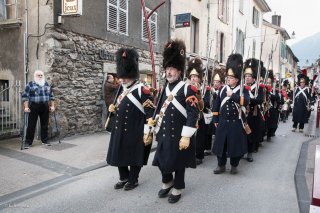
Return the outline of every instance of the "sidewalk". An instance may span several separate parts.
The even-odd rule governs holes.
[[[0,210],[2,204],[17,196],[21,196],[35,190],[41,190],[51,185],[68,179],[69,178],[107,165],[106,160],[105,162],[110,135],[104,132],[88,135],[84,135],[69,137],[61,140],[61,144],[56,141],[52,142],[52,146],[41,145],[41,141],[34,141],[33,145],[30,149],[24,150],[20,150],[20,138],[7,139],[0,141],[0,169],[1,173],[0,180]]]

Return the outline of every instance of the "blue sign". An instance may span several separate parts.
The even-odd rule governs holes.
[[[176,17],[176,21],[175,28],[190,27],[191,17],[191,13],[186,13],[182,14],[177,14]]]

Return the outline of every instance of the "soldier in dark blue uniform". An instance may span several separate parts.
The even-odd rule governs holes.
[[[269,73],[267,81],[268,99],[269,103],[268,101],[267,107],[268,105],[267,115],[266,120],[267,118],[267,141],[271,141],[271,137],[275,136],[275,133],[278,127],[280,113],[279,108],[282,103],[280,98],[278,88],[277,90],[274,80],[273,70],[269,70],[268,74]]]
[[[263,87],[259,85],[256,81],[259,67],[259,60],[251,58],[253,59],[247,59],[244,65],[244,71],[245,83],[248,87],[250,98],[250,103],[247,108],[248,114],[247,120],[250,127],[252,131],[248,136],[248,153],[246,158],[248,162],[252,162],[253,158],[252,153],[258,150],[260,140],[261,136],[261,128],[263,123],[264,118],[261,105],[263,101]]]
[[[233,54],[229,56],[226,67],[227,84],[219,92],[214,107],[213,116],[214,122],[217,128],[216,131],[215,141],[213,151],[217,155],[218,163],[218,167],[214,170],[214,174],[219,174],[225,172],[226,168],[227,157],[230,157],[231,170],[230,174],[237,174],[237,167],[241,158],[247,151],[247,137],[244,128],[244,122],[243,118],[239,119],[239,113],[242,107],[246,107],[249,103],[250,98],[247,90],[243,88],[243,94],[240,94],[242,85],[240,85],[240,80],[242,75],[243,61],[242,56],[238,54]]]
[[[186,167],[196,168],[195,151],[195,140],[194,135],[196,131],[196,124],[199,116],[198,103],[198,99],[196,98],[197,88],[187,84],[181,80],[185,68],[186,50],[184,42],[179,40],[170,40],[165,46],[163,54],[163,66],[166,71],[166,78],[168,82],[164,95],[161,101],[159,115],[156,128],[158,144],[153,162],[153,166],[158,166],[162,175],[162,187],[158,194],[160,198],[166,197],[172,188],[172,191],[168,199],[168,203],[175,203],[181,198],[181,192],[185,187],[185,183],[184,179]],[[155,123],[150,119],[147,123],[151,126]]]
[[[292,131],[295,132],[299,123],[299,132],[303,132],[305,122],[306,124],[308,120],[308,104],[310,100],[310,95],[309,88],[305,85],[308,85],[308,80],[309,80],[307,76],[303,74],[299,74],[298,77],[298,82],[299,86],[296,89],[294,93],[294,97],[293,118],[293,122],[294,122]]]
[[[201,164],[204,158],[204,154],[205,144],[207,137],[206,138],[207,127],[205,121],[204,113],[208,113],[208,109],[210,106],[210,87],[209,89],[205,88],[204,92],[205,92],[203,97],[202,92],[202,87],[204,83],[202,82],[203,78],[203,69],[202,60],[199,58],[193,58],[189,61],[188,65],[187,74],[189,81],[189,83],[197,88],[197,92],[196,96],[199,101],[199,105],[198,103],[200,113],[198,123],[198,128],[196,134],[196,164],[199,165]]]
[[[212,76],[212,84],[211,93],[210,102],[211,100],[210,107],[211,111],[213,111],[213,107],[218,95],[219,91],[223,86],[225,81],[225,70],[223,69],[215,69],[215,70]],[[215,135],[216,129],[212,118],[212,121],[207,126],[207,139],[206,141],[204,155],[207,156],[212,154],[212,136]]]
[[[126,49],[122,48],[116,52],[117,66],[117,75],[123,79],[122,90],[117,100],[116,105],[111,104],[109,107],[109,111],[115,114],[115,122],[111,134],[110,142],[107,157],[107,162],[112,166],[117,166],[119,171],[120,181],[113,187],[116,189],[124,188],[126,190],[130,190],[138,186],[138,179],[140,170],[143,165],[146,165],[150,151],[152,137],[149,137],[148,140],[144,140],[144,133],[147,134],[148,127],[145,121],[153,115],[154,108],[151,95],[150,90],[137,80],[139,78],[138,61],[138,53],[133,49]]]

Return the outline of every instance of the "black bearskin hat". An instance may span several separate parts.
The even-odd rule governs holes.
[[[243,59],[242,55],[235,53],[237,54],[231,54],[228,58],[226,66],[226,75],[228,76],[232,76],[238,79],[241,79],[241,77],[243,66]]]
[[[286,78],[283,82],[283,86],[288,87],[289,82]]]
[[[269,70],[268,73],[268,78],[272,79],[271,80],[272,85],[274,81],[274,77],[273,70]]]
[[[184,42],[180,40],[171,40],[169,41],[168,41],[164,48],[163,57],[163,68],[165,69],[168,67],[173,67],[181,71],[181,75],[183,76],[184,71],[185,67],[186,55],[186,47]]]
[[[118,76],[120,78],[124,78],[135,79],[139,78],[139,64],[138,62],[139,56],[135,49],[124,48],[120,48],[116,53],[117,77]]]
[[[260,83],[264,82],[266,77],[267,78],[269,77],[266,76],[267,72],[266,68],[263,66],[263,62],[260,62],[261,69],[260,78]]]
[[[309,83],[309,77],[308,77],[305,75],[301,73],[297,76],[298,80],[298,84],[302,83],[300,82],[305,82],[305,85],[308,85]]]
[[[259,60],[252,58],[251,59],[247,59],[244,64],[244,75],[249,74],[251,74],[254,79],[258,78],[257,77],[259,66]],[[260,71],[262,68],[263,67],[260,67]],[[261,71],[260,72],[261,74]]]
[[[201,59],[197,57],[195,58],[193,58],[189,60],[188,65],[186,76],[189,78],[190,78],[190,75],[198,75],[198,76],[200,80],[201,81],[202,81],[203,75],[203,64]]]

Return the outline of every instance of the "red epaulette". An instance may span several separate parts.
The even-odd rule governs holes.
[[[148,87],[144,86],[142,90],[144,94],[149,95],[151,94],[150,89]]]
[[[269,84],[267,87],[268,92],[271,92],[272,88],[271,84],[270,86]]]
[[[244,86],[246,90],[251,91],[251,87],[247,85]]]
[[[261,88],[265,88],[265,85],[263,84],[259,84],[260,89]]]
[[[195,92],[197,92],[198,91],[197,87],[196,87],[192,85],[191,86],[191,90]]]
[[[206,90],[209,91],[211,90],[211,87],[210,86],[206,86]]]

